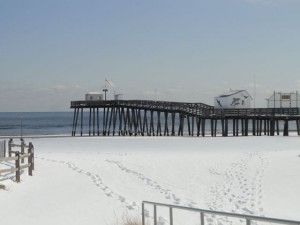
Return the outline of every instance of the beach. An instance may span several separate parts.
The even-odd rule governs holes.
[[[300,202],[300,183],[299,179],[300,163],[300,140],[298,136],[278,136],[272,137],[262,136],[260,137],[204,137],[84,137],[36,138],[25,138],[25,143],[32,142],[35,150],[35,169],[32,177],[28,176],[26,169],[21,176],[21,183],[17,183],[12,180],[13,174],[6,174],[1,176],[0,183],[6,186],[6,190],[0,190],[0,217],[3,224],[85,224],[115,224],[125,215],[134,217],[141,216],[142,201],[144,200],[197,208],[252,215],[294,220],[300,220],[299,214]],[[178,224],[200,224],[196,216],[177,213]],[[158,211],[159,224],[168,224],[168,216],[162,211]],[[212,224],[229,224],[227,219],[217,217]],[[153,216],[152,208],[147,208],[149,222]],[[206,220],[211,221],[208,216]]]

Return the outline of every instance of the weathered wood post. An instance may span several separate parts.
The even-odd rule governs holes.
[[[165,120],[164,135],[165,137],[166,135],[169,136],[168,121],[168,112],[164,112],[165,118],[164,116]]]
[[[236,127],[236,133],[237,131],[236,136],[239,136],[239,118],[237,118]]]
[[[158,112],[157,110],[157,125],[156,136],[162,136],[161,129],[161,116],[159,115],[161,115],[159,110]]]
[[[8,143],[8,151],[9,157],[11,157],[11,153],[12,149],[13,139],[11,138]]]
[[[175,136],[175,119],[176,113],[174,112],[172,112],[171,116],[172,114],[172,129],[171,136]]]
[[[32,160],[32,170],[34,170],[34,147],[32,143],[30,141],[32,148],[31,146]]]
[[[241,118],[241,128],[242,136],[245,136],[245,119],[243,118]]]
[[[259,136],[262,136],[262,130],[263,120],[264,119],[260,118],[259,123]]]
[[[94,106],[92,109],[92,135],[95,136],[96,134],[96,109]]]
[[[234,118],[231,120],[233,121],[232,126],[233,124],[233,136],[236,136],[236,119]]]
[[[76,119],[75,118],[74,132],[74,136],[76,136],[76,131],[78,122],[79,108],[77,108]]]
[[[274,117],[270,119],[270,136],[274,136],[275,134],[275,122]]]
[[[217,127],[218,119],[215,119],[214,133],[215,138],[217,135]]]
[[[210,127],[211,131],[211,135],[213,138],[214,134],[214,119],[212,118],[210,118],[210,122],[211,128]]]
[[[31,156],[32,154],[31,161],[31,166],[32,164],[31,169],[34,170],[34,147],[31,141],[29,144],[29,148],[28,152],[30,149]]]
[[[75,131],[73,130],[75,130],[74,126],[75,128],[75,124],[76,112],[77,108],[75,108],[74,111],[73,121],[72,132],[72,136],[75,136]]]
[[[151,110],[150,113],[150,137],[153,133],[153,137],[155,135],[154,132],[154,125],[153,114],[153,110]]]
[[[141,111],[143,110],[139,109],[138,112],[138,131],[140,135],[144,135],[142,132],[143,128],[142,117],[142,112]]]
[[[90,108],[89,111],[89,136],[91,136],[91,122],[92,112],[92,108]]]
[[[17,151],[15,154],[17,158],[15,161],[16,173],[16,182],[20,182],[20,153]]]
[[[28,165],[29,163],[28,171],[28,175],[31,176],[32,176],[32,149],[30,148],[29,147],[28,152],[30,155],[28,157]]]
[[[255,136],[256,136],[256,119],[254,116],[252,119],[252,135]]]
[[[287,118],[284,120],[284,130],[283,135],[285,136],[289,136],[289,131],[288,128],[289,130],[288,126],[289,128],[288,124],[289,126],[288,122],[289,122]]]
[[[116,107],[113,115],[113,136],[115,136],[116,130],[117,121],[118,117],[119,107]]]
[[[280,135],[279,124],[279,119],[276,119],[276,125],[277,135]]]
[[[183,136],[184,122],[184,117],[183,113],[181,113],[179,114],[179,118],[180,124],[179,122],[178,136]]]
[[[144,113],[144,117],[143,128],[142,132],[144,135],[145,131],[145,127],[146,129],[147,135],[149,136],[148,126],[147,115],[147,111],[145,108]]]
[[[246,118],[245,125],[246,133],[245,131],[245,136],[248,136],[249,132],[249,120],[250,119]]]
[[[192,119],[192,136],[194,136],[194,126],[195,120],[195,116],[193,114]]]
[[[81,123],[80,128],[81,130],[80,135],[83,136],[83,108],[81,108]],[[99,137],[99,134],[98,135]]]
[[[229,120],[227,117],[225,120],[225,126],[226,138],[229,134]]]
[[[0,141],[0,143],[2,150],[0,153],[0,157],[6,157],[6,140],[2,140],[4,141]]]
[[[24,153],[25,146],[25,142],[21,137],[21,155],[25,154]],[[24,158],[22,158],[21,161],[21,163],[24,163]]]
[[[206,122],[206,118],[202,118],[202,137],[205,137],[205,128]]]
[[[187,118],[188,132],[189,136],[191,136],[191,131],[190,120],[190,116],[188,115],[185,117]]]

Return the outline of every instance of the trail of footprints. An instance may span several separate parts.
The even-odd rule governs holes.
[[[126,206],[127,209],[132,210],[136,210],[140,208],[136,203],[137,202],[132,202],[128,201],[125,197],[119,194],[114,191],[108,186],[106,185],[98,174],[95,174],[88,171],[86,171],[76,166],[74,163],[56,160],[44,158],[44,157],[39,158],[42,160],[49,161],[47,162],[59,163],[67,165],[68,167],[69,168],[80,174],[82,174],[88,176],[92,180],[93,184],[100,188],[105,194],[107,197],[111,197],[116,199]]]
[[[74,163],[50,159],[42,157],[39,159],[54,163],[59,163],[67,165],[68,167],[69,168],[79,173],[87,176],[91,178],[93,184],[100,188],[105,194],[108,197],[112,197],[116,199],[122,203],[125,204],[126,208],[130,210],[140,210],[141,207],[136,204],[136,202],[130,202],[123,196],[115,192],[109,187],[106,185],[98,174],[94,174],[90,172],[84,170],[76,166]],[[142,179],[146,180],[148,185],[149,185],[153,187],[154,185],[156,189],[163,191],[165,189],[163,189],[154,181],[146,177],[140,173],[130,170],[124,167],[121,163],[113,161],[105,160],[108,162],[118,164],[120,169],[121,168],[127,172],[133,174],[138,175],[144,177],[140,179]],[[177,203],[178,204],[180,203],[180,199],[178,198],[168,190],[167,189],[168,194],[166,198],[170,199],[172,197]],[[167,223],[168,221],[164,218],[160,216],[158,218],[157,224],[159,225],[163,225]],[[145,211],[145,216],[153,219],[153,215],[150,215],[150,213],[146,208]],[[35,157],[38,158],[40,157]]]
[[[262,181],[264,174],[264,172],[268,165],[267,158],[262,153],[256,152],[258,153],[250,153],[236,163],[233,163],[226,172],[224,182],[211,187],[208,202],[207,204],[210,210],[226,211],[230,208],[232,213],[239,213],[243,214],[263,216],[263,208],[261,207],[262,195]],[[207,220],[211,224],[223,224],[223,222],[231,224],[231,223],[228,219],[220,218],[217,219],[212,217]]]
[[[136,177],[147,185],[157,190],[162,194],[163,194],[166,199],[171,200],[172,200],[174,204],[179,205],[184,205],[190,207],[195,207],[196,203],[192,201],[184,202],[178,197],[168,189],[164,188],[157,182],[153,180],[141,173],[130,169],[124,166],[121,162],[117,161],[109,160],[105,160],[108,162],[117,165],[119,169],[127,173]]]
[[[262,193],[262,181],[265,169],[267,168],[268,162],[262,153],[254,153],[248,154],[236,163],[233,163],[225,173],[225,174],[219,172],[218,169],[213,167],[209,170],[212,174],[225,176],[224,181],[211,187],[207,202],[209,210],[226,211],[230,208],[233,213],[239,213],[253,215],[263,215],[263,208],[261,207]],[[92,180],[93,184],[100,188],[104,192],[106,196],[114,198],[124,204],[130,210],[141,208],[134,202],[130,202],[123,196],[113,191],[110,187],[105,184],[99,175],[84,170],[76,166],[74,163],[56,160],[53,160],[42,157],[40,159],[51,162],[64,164],[78,173],[86,175]],[[189,200],[184,202],[168,189],[164,188],[157,182],[153,180],[141,173],[125,167],[120,161],[106,160],[106,162],[117,165],[120,170],[136,177],[147,185],[159,191],[167,200],[172,200],[174,204],[181,205],[185,205],[189,207],[195,207],[196,203]],[[226,224],[233,224],[228,218],[211,216],[206,218],[209,224],[215,224],[219,225]],[[254,170],[250,170],[250,165],[259,165]],[[159,218],[160,222],[162,225],[166,222],[164,218]],[[151,217],[147,210],[145,213],[147,217]]]

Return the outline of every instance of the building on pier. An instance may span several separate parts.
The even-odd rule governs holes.
[[[251,104],[252,98],[250,94],[245,90],[230,90],[229,92],[222,94],[216,97],[215,98],[214,102],[214,106],[216,109],[220,109],[245,108],[251,108]]]
[[[123,100],[123,94],[114,94],[114,100]]]
[[[267,101],[267,107],[270,108],[299,108],[300,104],[299,104],[300,99],[298,91],[294,92],[285,93],[283,92],[276,92],[274,91],[272,95],[268,98],[266,99]]]
[[[103,94],[102,94],[99,92],[90,92],[86,94],[85,95],[85,100],[88,101],[103,100]]]

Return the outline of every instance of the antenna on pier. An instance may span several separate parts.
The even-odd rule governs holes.
[[[105,98],[104,96],[105,102],[107,99],[107,96],[106,98],[107,94],[107,90],[108,91],[107,87],[107,83],[110,85],[109,81],[105,78],[105,86],[103,90]]]
[[[256,75],[254,75],[254,94],[253,98],[254,102],[254,110],[256,107]]]

